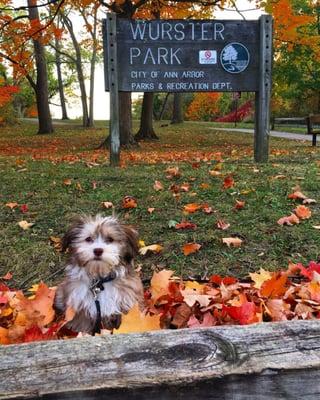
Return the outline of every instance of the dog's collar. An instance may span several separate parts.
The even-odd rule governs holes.
[[[103,284],[111,281],[115,279],[116,277],[116,276],[115,272],[110,272],[109,274],[104,277],[100,277],[96,279],[93,280],[91,284],[90,289],[93,293],[95,300],[99,292],[104,290],[104,288]]]

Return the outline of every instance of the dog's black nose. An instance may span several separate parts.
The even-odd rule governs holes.
[[[101,248],[95,248],[93,251],[96,256],[101,256],[103,252],[103,249]]]

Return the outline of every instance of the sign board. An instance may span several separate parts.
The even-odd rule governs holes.
[[[258,162],[267,158],[268,121],[271,83],[272,45],[272,18],[268,15],[261,16],[259,20],[244,21],[240,20],[132,20],[116,17],[116,14],[108,14],[104,24],[105,79],[106,89],[113,93],[117,86],[117,91],[134,92],[232,92],[251,91],[256,93],[256,114],[255,157]],[[258,141],[259,134],[262,139]]]
[[[233,91],[257,91],[259,84],[259,21],[215,20],[154,20],[150,21],[117,19],[116,26],[116,31],[118,51],[118,74],[120,91],[159,92]],[[109,89],[108,78],[106,74],[107,91]]]

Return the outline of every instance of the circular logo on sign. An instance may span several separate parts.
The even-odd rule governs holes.
[[[208,51],[205,51],[205,57],[206,59],[210,59],[212,54],[210,50],[206,50]]]
[[[249,63],[250,57],[248,49],[240,43],[234,42],[225,46],[222,51],[220,55],[220,61],[223,67],[227,72],[232,73],[240,73],[244,71],[247,67]]]

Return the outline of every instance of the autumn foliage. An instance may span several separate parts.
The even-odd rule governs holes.
[[[255,273],[250,273],[250,279],[242,282],[233,277],[223,277],[219,275],[213,275],[204,282],[184,281],[174,275],[173,271],[165,270],[154,273],[150,285],[145,291],[145,311],[141,311],[135,306],[128,314],[123,316],[123,321],[117,333],[141,332],[158,329],[208,327],[213,326],[238,324],[242,325],[260,322],[302,319],[320,319],[320,263],[310,262],[307,267],[300,264],[290,264],[286,270],[272,272],[261,269]],[[11,273],[3,277],[0,286],[0,344],[7,344],[75,337],[77,334],[63,328],[66,322],[72,315],[63,320],[57,318],[52,307],[55,292],[55,288],[49,288],[43,282],[31,288],[27,296],[20,291],[10,289],[6,281],[11,280]],[[187,251],[196,251],[196,246],[191,248]]]
[[[216,118],[218,111],[219,113],[218,100],[222,94],[214,92],[202,93],[196,93],[186,112],[186,117],[191,120],[208,120],[210,121]]]

